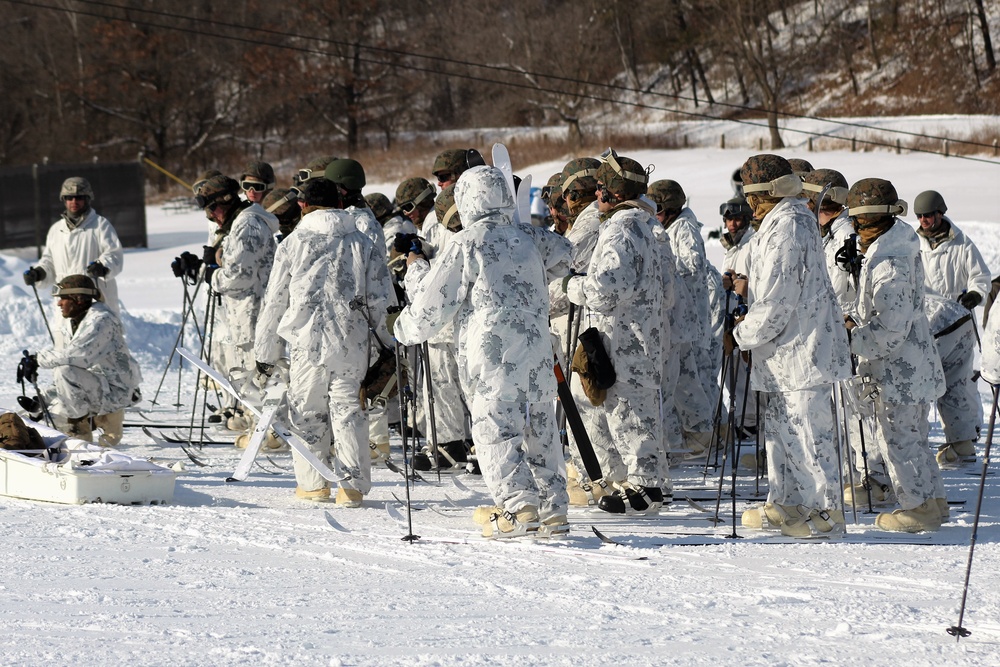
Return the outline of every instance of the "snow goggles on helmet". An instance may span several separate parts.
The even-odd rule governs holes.
[[[600,159],[607,164],[612,167],[616,174],[630,181],[644,184],[648,183],[649,172],[639,173],[629,171],[624,169],[617,160],[618,155],[612,148],[608,148],[604,153],[602,153]]]
[[[240,185],[241,189],[247,191],[252,190],[258,192],[264,192],[267,188],[267,184],[259,181],[241,180]]]
[[[300,185],[304,182],[312,178],[314,173],[320,172],[320,170],[316,170],[305,168],[301,169],[300,168],[294,178],[295,185]]]
[[[404,202],[399,207],[403,212],[408,213],[418,206],[423,202],[433,195],[434,191],[433,188],[425,188],[417,197],[410,201]]]
[[[750,217],[750,212],[743,206],[737,203],[725,202],[720,207],[720,215],[725,218],[741,218]]]
[[[847,188],[836,186],[826,186],[805,182],[803,182],[802,189],[806,191],[819,194],[826,190],[824,198],[824,203],[828,200],[833,202],[842,206],[846,203],[849,191]]]

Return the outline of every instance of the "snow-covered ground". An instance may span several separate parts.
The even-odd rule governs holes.
[[[907,661],[907,665],[1000,665],[1000,491],[989,477],[964,624],[973,634],[959,643],[944,631],[957,620],[980,469],[944,472],[953,520],[937,534],[897,543],[873,528],[873,517],[860,511],[845,540],[827,543],[777,543],[739,527],[740,539],[723,539],[733,528],[715,527],[682,499],[656,519],[621,520],[579,511],[571,516],[575,534],[568,545],[558,549],[475,540],[471,509],[488,501],[479,477],[431,477],[414,487],[413,532],[450,541],[401,542],[407,531],[384,507],[401,511],[402,478],[382,467],[374,471],[374,489],[361,510],[303,504],[293,498],[288,454],[278,453],[245,483],[226,484],[240,453],[230,445],[206,445],[200,454],[210,465],[196,468],[177,447],[159,446],[130,426],[123,451],[167,463],[185,462],[173,503],[166,506],[63,506],[0,498],[3,564],[0,568],[0,664],[299,665],[529,665],[544,664],[811,665]],[[149,249],[129,250],[119,283],[130,344],[143,368],[146,399],[154,396],[181,320],[182,287],[169,263],[185,249],[200,254],[207,227],[201,212],[174,214],[149,208]],[[788,153],[844,172],[850,182],[872,175],[891,179],[908,202],[927,187],[943,192],[952,218],[978,243],[994,273],[1000,270],[995,188],[1000,168],[957,159],[887,153]],[[633,152],[632,157],[656,167],[653,178],[672,178],[682,183],[707,231],[719,224],[718,205],[731,196],[729,177],[751,151],[702,150]],[[0,254],[0,355],[9,380],[0,387],[0,406],[15,406],[14,371],[22,349],[39,350],[48,340],[35,298],[19,277],[29,262],[13,254]],[[179,386],[184,407],[174,411],[179,379],[172,365],[157,406],[142,405],[148,417],[180,423],[189,419],[193,377],[185,372]],[[685,466],[675,470],[677,493],[713,509],[718,471]],[[521,168],[513,152],[515,170],[543,183],[562,163]],[[758,493],[752,476],[740,476],[738,512]],[[629,546],[603,546],[588,530],[592,524]],[[723,254],[717,241],[709,241],[709,253],[716,262]],[[324,511],[353,535],[331,528]],[[931,439],[943,442],[935,423]]]

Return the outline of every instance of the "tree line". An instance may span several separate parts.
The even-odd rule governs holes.
[[[830,116],[883,113],[996,113],[1000,93],[991,31],[1000,23],[1000,7],[980,0],[534,0],[514,3],[408,0],[310,0],[171,3],[163,0],[3,0],[0,87],[5,93],[0,122],[0,165],[98,160],[130,160],[141,154],[174,171],[190,174],[208,166],[237,164],[248,158],[278,159],[303,154],[352,155],[389,148],[419,132],[514,125],[564,125],[570,144],[581,142],[589,123],[601,118],[628,118],[637,107],[666,120],[683,111],[724,118],[767,118],[773,148],[783,147],[779,121],[784,113]]]

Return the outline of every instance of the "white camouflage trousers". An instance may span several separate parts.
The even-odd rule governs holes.
[[[731,363],[736,364],[736,380],[727,367],[725,382],[730,396],[734,397],[734,410],[736,426],[752,427],[757,425],[757,404],[755,392],[747,388],[747,380],[749,372],[749,365],[744,361],[738,349],[733,354]]]
[[[697,432],[702,433],[712,431],[714,405],[711,398],[705,393],[705,385],[698,364],[698,349],[690,343],[681,343],[674,348],[673,354],[677,355],[679,362],[679,373],[674,396],[674,402],[681,425],[685,432]]]
[[[928,437],[929,425],[928,421],[929,405],[925,403],[912,405],[888,405],[878,400],[876,408],[875,427],[875,443],[886,465],[900,507],[905,510],[913,509],[932,498],[946,498],[939,467],[929,446]]]
[[[467,425],[467,404],[462,390],[456,354],[455,346],[447,343],[429,343],[427,347],[430,372],[430,380],[434,398],[434,411],[437,441],[443,443],[466,440],[469,436]],[[429,411],[426,373],[421,373],[422,382],[421,387],[422,400],[418,403],[417,426],[423,430],[425,437],[430,438]]]
[[[53,385],[46,389],[43,396],[51,413],[70,419],[76,419],[87,416],[94,416],[100,414],[104,395],[108,390],[106,382],[102,382],[102,378],[85,369],[72,366],[60,366],[53,369]]]
[[[837,449],[830,385],[820,385],[803,390],[784,392],[767,392],[764,423],[769,488],[768,501],[784,505],[802,505],[810,509],[827,510],[840,507]]]
[[[675,398],[680,370],[680,364],[678,356],[671,348],[664,352],[664,361],[661,386],[661,413],[663,444],[663,448],[665,452],[677,451],[683,448],[683,432],[675,402]]]
[[[972,380],[976,342],[973,330],[974,323],[970,320],[955,331],[935,339],[945,376],[946,386],[946,393],[935,401],[944,432],[946,443],[952,443],[977,439],[979,435],[982,408],[976,383]]]
[[[292,349],[289,373],[288,403],[290,428],[320,460],[326,462],[331,460],[331,446],[335,451],[333,470],[337,473],[350,478],[341,482],[341,486],[367,494],[371,487],[371,458],[368,443],[368,421],[359,399],[361,377],[351,378],[341,373],[332,373],[324,367],[304,361],[302,352]],[[308,492],[322,488],[328,483],[318,472],[293,450],[293,464],[297,485]]]
[[[528,505],[537,507],[542,521],[551,516],[566,514],[568,503],[565,463],[558,440],[552,401],[533,403],[516,403],[490,400],[475,395],[472,404],[472,435],[482,474],[496,506],[512,513]]]
[[[632,387],[623,379],[608,389],[604,405],[594,407],[585,396],[578,377],[574,374],[571,385],[585,427],[591,440],[605,479],[608,483],[628,481],[634,485],[660,488],[666,493],[672,489],[663,442],[659,390]]]

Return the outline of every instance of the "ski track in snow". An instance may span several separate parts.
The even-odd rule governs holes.
[[[416,508],[411,517],[416,535],[470,539],[467,543],[403,542],[405,531],[383,508],[405,494],[401,476],[376,467],[372,494],[359,511],[296,502],[292,474],[266,475],[254,470],[246,482],[227,484],[241,452],[223,444],[193,450],[210,465],[197,469],[178,447],[156,445],[137,428],[128,428],[123,451],[167,464],[183,462],[173,503],[165,506],[53,505],[0,497],[0,517],[5,557],[0,576],[0,664],[147,665],[527,665],[620,662],[667,665],[815,665],[906,659],[908,665],[1000,665],[1000,499],[993,475],[988,479],[965,620],[973,635],[957,643],[944,629],[956,623],[981,468],[944,472],[952,509],[952,522],[930,538],[909,545],[877,541],[872,516],[859,511],[860,527],[849,523],[847,540],[762,544],[759,532],[737,529],[745,539],[678,547],[688,533],[722,536],[732,532],[727,523],[715,527],[682,499],[688,494],[713,512],[717,473],[688,464],[676,470],[675,504],[657,519],[621,519],[572,511],[573,536],[563,553],[476,540],[471,510],[488,502],[481,478],[461,476],[464,489],[430,472],[410,490]],[[129,344],[144,370],[144,410],[157,420],[187,423],[194,378],[186,369],[181,379],[182,411],[174,412],[178,383],[176,360],[166,375],[158,406],[149,406],[177,334],[183,289],[168,267],[183,250],[198,251],[207,233],[201,212],[171,214],[152,206],[148,211],[150,249],[126,251],[125,273],[119,278]],[[1000,171],[989,165],[931,156],[837,152],[805,154],[815,166],[840,168],[851,182],[867,176],[887,176],[909,202],[923,188],[942,191],[956,223],[976,241],[994,273],[1000,272],[1000,237],[995,230],[995,199],[987,186]],[[657,167],[653,177],[679,179],[707,231],[719,227],[718,204],[730,197],[729,176],[752,151],[640,151],[629,155]],[[29,253],[0,254],[0,359],[6,359],[7,382],[0,386],[0,406],[15,406],[14,373],[21,350],[43,348],[48,338],[33,293],[21,281]],[[562,162],[520,170],[514,150],[514,170],[543,183]],[[602,546],[589,530],[591,523],[628,547]],[[754,479],[740,475],[738,494],[745,499],[754,495]],[[709,257],[718,264],[723,253],[718,241],[708,240]],[[325,510],[354,535],[329,527]],[[724,496],[719,514],[728,521],[732,505]],[[939,425],[931,424],[934,443],[943,442]],[[274,461],[287,466],[288,453],[276,453]],[[49,303],[49,322],[56,324],[54,304]],[[398,439],[392,456],[401,465]]]

